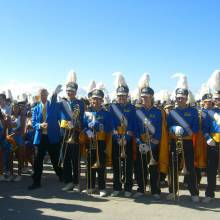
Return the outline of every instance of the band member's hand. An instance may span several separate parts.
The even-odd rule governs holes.
[[[41,123],[40,127],[44,129],[47,129],[48,125],[48,123],[44,122],[42,123]]]
[[[54,94],[57,95],[62,91],[62,85],[58,85],[54,91],[53,95]]]
[[[139,148],[140,153],[146,153],[151,150],[150,149],[150,148],[147,144],[143,143],[145,144],[141,144],[140,143]]]
[[[207,140],[207,145],[212,146],[216,146],[216,145],[215,141],[211,138]]]
[[[174,134],[177,136],[182,136],[184,132],[184,129],[180,126],[173,126],[175,127],[174,130]]]
[[[87,130],[86,133],[89,138],[93,138],[94,137],[94,133],[90,130]]]
[[[94,121],[92,121],[88,123],[88,127],[90,128],[94,128],[96,122]]]

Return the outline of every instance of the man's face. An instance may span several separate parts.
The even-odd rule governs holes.
[[[142,104],[148,106],[152,106],[152,96],[148,95],[150,96],[142,96],[141,99]]]
[[[40,96],[42,103],[46,103],[48,95],[48,94],[47,90],[42,90],[40,94]]]
[[[214,99],[215,101],[215,105],[218,107],[220,107],[220,98],[216,98]]]
[[[181,107],[181,106],[185,106],[187,102],[187,97],[176,97],[176,99],[177,105]]]
[[[68,99],[75,99],[76,93],[77,92],[73,91],[67,90],[66,92],[68,97],[70,98]]]
[[[204,100],[203,103],[203,107],[206,108],[211,108],[213,106],[213,102],[210,100]]]
[[[97,97],[92,97],[91,100],[92,107],[96,108],[100,108],[102,103],[102,99]]]
[[[127,104],[128,100],[128,95],[118,95],[117,98],[119,104]]]

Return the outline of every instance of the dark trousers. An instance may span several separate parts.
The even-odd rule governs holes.
[[[194,156],[193,145],[191,140],[183,140],[183,147],[185,163],[186,168],[187,172],[187,176],[188,188],[192,196],[200,194],[199,193],[197,183],[195,170],[194,163]],[[176,140],[172,139],[171,142],[170,156],[169,160],[170,168],[170,172],[169,191],[171,193],[173,193],[173,187],[175,191],[176,194],[177,190],[177,177],[179,170],[177,172],[177,169],[179,169],[180,159],[181,161],[182,156],[178,155],[176,151]],[[173,172],[174,174],[174,181],[173,181]],[[178,158],[178,165],[177,162],[177,156]],[[174,185],[173,186],[173,182],[174,182]]]
[[[137,155],[135,163],[135,175],[137,179],[137,183],[138,187],[137,191],[143,193],[145,190],[147,183],[148,172],[147,159],[147,155],[145,154],[141,154],[137,148]]]
[[[116,191],[121,191],[122,189],[122,182],[124,182],[124,190],[130,192],[132,189],[132,171],[133,167],[132,154],[132,145],[131,141],[127,142],[125,149],[126,158],[125,159],[121,159],[120,156],[120,149],[119,145],[117,141],[113,139],[112,152],[113,173],[113,190]],[[122,174],[124,180],[122,180],[122,176],[119,174]]]
[[[64,162],[63,172],[64,176],[64,181],[67,183],[73,182],[76,185],[80,184],[79,183],[79,179],[80,169],[79,171],[80,163],[79,146],[79,144],[68,144],[67,143],[66,148],[67,146],[66,151]]]
[[[215,194],[214,192],[216,188],[216,178],[218,166],[219,158],[219,146],[208,146],[207,144],[207,186],[205,194],[207,196],[214,198]]]
[[[147,183],[147,174],[149,171],[150,177],[150,182],[151,194],[160,194],[159,176],[160,176],[158,164],[159,153],[158,148],[154,148],[156,149],[152,149],[152,152],[153,158],[155,162],[154,164],[150,164],[150,155],[149,151],[148,154],[142,154],[142,158],[141,159],[141,154],[137,148],[137,156],[136,160],[137,174],[138,192],[142,192],[143,193]],[[143,179],[143,175],[144,173],[144,177]],[[145,187],[144,185],[145,182]]]
[[[97,148],[95,148],[90,145],[88,146],[87,163],[87,187],[88,189],[93,188],[95,188],[96,178],[96,172],[98,175],[98,189],[101,190],[105,189],[106,188],[105,171],[106,157],[105,150],[106,146],[104,141],[98,141],[98,154],[99,158],[100,166],[99,168],[95,168],[93,167],[96,162],[97,164]]]
[[[40,184],[41,182],[41,177],[43,169],[43,163],[44,157],[47,151],[48,151],[54,170],[59,178],[63,177],[62,176],[62,170],[59,166],[58,168],[59,153],[60,147],[60,143],[55,144],[51,144],[50,145],[49,140],[47,135],[42,135],[40,143],[38,146],[38,151],[36,157],[35,155],[34,168],[33,180],[35,184]]]
[[[80,168],[80,154],[79,137],[79,133],[80,132],[76,131],[73,133],[68,133],[74,131],[67,131],[63,148],[64,150],[64,167],[63,174],[64,172],[64,181],[67,183],[73,182],[76,186],[77,185],[79,184]],[[74,143],[67,143],[67,142],[71,135],[72,139],[73,137]]]

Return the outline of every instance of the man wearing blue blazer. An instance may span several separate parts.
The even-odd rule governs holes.
[[[43,160],[47,150],[50,156],[53,167],[56,173],[60,180],[62,180],[62,169],[58,165],[60,146],[60,138],[61,140],[60,131],[60,127],[59,123],[61,116],[61,112],[65,112],[62,103],[57,103],[57,95],[61,90],[61,86],[58,86],[55,90],[50,101],[47,100],[48,96],[48,92],[46,89],[42,89],[39,91],[40,99],[41,101],[33,108],[32,119],[33,128],[35,129],[34,143],[37,147],[37,154],[35,155],[34,168],[33,180],[33,184],[27,188],[31,190],[41,187],[41,178],[43,167]]]

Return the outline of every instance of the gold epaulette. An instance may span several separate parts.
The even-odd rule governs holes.
[[[211,137],[213,138],[215,142],[219,143],[220,141],[220,133],[211,133]]]

